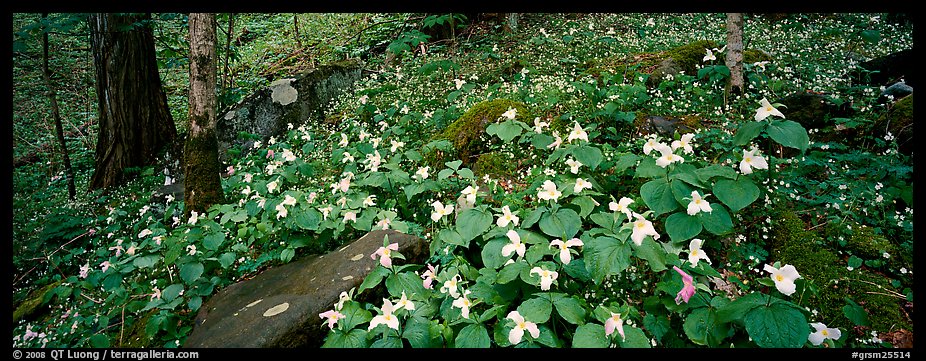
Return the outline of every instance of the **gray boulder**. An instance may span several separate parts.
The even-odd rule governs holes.
[[[260,348],[317,347],[322,345],[328,330],[319,314],[331,309],[338,300],[340,293],[359,286],[365,278],[380,263],[370,257],[383,243],[384,237],[388,235],[390,243],[399,243],[399,253],[406,257],[405,261],[398,260],[399,264],[422,263],[427,259],[428,248],[425,242],[417,237],[390,230],[377,230],[369,233],[359,239],[328,254],[309,257],[266,270],[255,277],[229,286],[216,294],[205,303],[198,313],[193,330],[183,345],[188,348]],[[375,291],[365,291],[358,300],[374,297]]]
[[[328,104],[343,92],[351,90],[354,83],[361,78],[361,68],[358,62],[352,61],[321,65],[309,73],[291,78],[278,79],[265,88],[258,91],[226,110],[219,112],[217,116],[217,135],[219,143],[219,158],[221,162],[227,162],[227,151],[230,147],[241,146],[248,150],[253,141],[245,137],[238,136],[242,132],[257,135],[263,140],[285,134],[290,123],[295,127],[314,121],[322,121],[326,116],[324,112]]]

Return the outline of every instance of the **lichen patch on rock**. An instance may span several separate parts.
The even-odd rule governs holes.
[[[263,315],[265,317],[271,317],[286,311],[289,307],[289,303],[283,303],[276,306],[272,307],[264,312]]]
[[[296,101],[298,97],[298,91],[290,83],[296,79],[292,78],[286,78],[275,81],[269,85],[272,90],[271,99],[275,102],[285,106]]]

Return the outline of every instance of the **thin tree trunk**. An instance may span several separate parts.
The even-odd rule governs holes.
[[[727,28],[727,53],[725,57],[725,65],[730,69],[730,78],[727,87],[727,94],[741,94],[744,89],[743,60],[743,24],[744,22],[742,13],[728,13],[726,22]]]
[[[48,89],[48,95],[51,105],[57,138],[60,146],[67,179],[68,194],[70,200],[74,200],[76,195],[73,172],[72,170],[63,130],[56,94],[56,90],[52,81],[49,66],[49,40],[48,31],[43,31],[43,77]],[[47,13],[43,13],[42,17],[47,19]]]
[[[225,46],[222,88],[223,90],[228,89],[231,83],[228,78],[230,74],[229,65],[231,42],[233,38],[234,22],[234,13],[229,13],[229,19],[227,35]]]
[[[298,21],[298,14],[294,14],[294,32],[295,40],[300,50],[301,48],[302,50],[302,45],[300,37]]]
[[[518,25],[519,15],[518,13],[507,13],[504,29],[506,32],[513,33],[517,32]]]
[[[91,32],[91,45],[96,73],[96,84],[99,112],[99,133],[95,157],[95,172],[90,182],[90,190],[106,188],[123,183],[126,179],[124,172],[125,168],[146,166],[153,164],[161,150],[176,138],[176,129],[162,88],[157,66],[153,34],[151,28],[146,23],[151,15],[131,15],[102,13],[89,16]]]
[[[218,144],[216,134],[216,55],[215,51],[216,41],[216,25],[215,14],[207,13],[190,13],[189,19],[190,67],[189,116],[190,123],[188,137],[185,150],[184,181],[184,193],[185,211],[188,215],[191,211],[204,212],[212,205],[223,202],[223,192],[220,179],[221,166],[218,160]]]

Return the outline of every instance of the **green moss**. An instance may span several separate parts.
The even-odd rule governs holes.
[[[754,63],[762,61],[768,61],[773,60],[771,56],[764,52],[756,49],[747,49],[743,51],[743,59],[744,63]]]
[[[473,166],[474,173],[479,177],[486,175],[496,178],[511,175],[513,170],[515,169],[515,165],[510,160],[510,158],[503,156],[495,152],[480,154]]]
[[[445,139],[450,141],[454,146],[456,159],[462,160],[464,165],[470,166],[476,157],[488,150],[486,144],[489,139],[484,131],[487,125],[498,121],[502,114],[511,108],[517,109],[517,120],[526,121],[534,118],[524,103],[506,99],[494,99],[476,104],[451,124],[443,131],[434,136],[433,140]]]
[[[890,111],[882,115],[878,120],[873,131],[880,136],[886,130],[890,132],[895,138],[901,152],[905,154],[912,154],[913,148],[913,125],[914,121],[913,114],[913,93],[895,102]]]
[[[684,45],[672,49],[667,52],[666,57],[670,57],[674,59],[677,65],[688,74],[694,74],[699,64],[701,64],[705,55],[705,49],[719,48],[715,42],[707,40],[700,40]]]
[[[146,329],[147,325],[152,316],[156,314],[158,310],[150,310],[143,316],[135,320],[129,327],[125,329],[125,337],[122,338],[122,342],[116,347],[127,348],[141,348],[150,347],[152,339],[147,336]]]
[[[852,234],[845,239],[846,243],[846,249],[854,254],[866,259],[870,259],[881,258],[884,252],[891,254],[897,254],[895,246],[887,239],[881,235],[877,235],[871,227],[859,224],[852,224]],[[845,226],[832,226],[842,228]]]
[[[60,285],[63,281],[57,281],[31,292],[16,308],[13,313],[13,323],[15,324],[24,319],[31,318],[37,314],[43,304],[46,293],[50,292]]]
[[[808,321],[812,322],[821,321],[832,327],[838,327],[844,330],[852,330],[855,325],[844,315],[842,309],[846,304],[845,297],[849,298],[863,306],[868,314],[871,329],[880,332],[901,328],[912,330],[912,322],[901,314],[900,299],[890,296],[884,291],[891,289],[888,279],[863,269],[849,271],[843,259],[825,245],[820,236],[813,232],[805,231],[805,224],[792,211],[781,211],[775,216],[776,224],[773,228],[769,264],[776,261],[794,266],[805,281],[817,286],[818,291],[815,295],[811,293],[791,295],[792,301],[819,311],[820,315]]]

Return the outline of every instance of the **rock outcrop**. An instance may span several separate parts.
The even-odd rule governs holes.
[[[338,300],[340,293],[359,286],[365,278],[379,263],[370,257],[383,243],[384,237],[389,236],[389,243],[399,243],[399,251],[406,259],[404,263],[423,263],[427,257],[428,248],[425,242],[419,238],[392,230],[378,230],[369,233],[357,240],[325,255],[312,256],[277,267],[271,268],[251,279],[234,284],[217,293],[205,303],[197,315],[194,328],[185,341],[184,347],[193,348],[258,348],[317,347],[321,346],[328,331],[318,314],[331,309]],[[371,297],[376,292],[366,291],[361,296]]]

